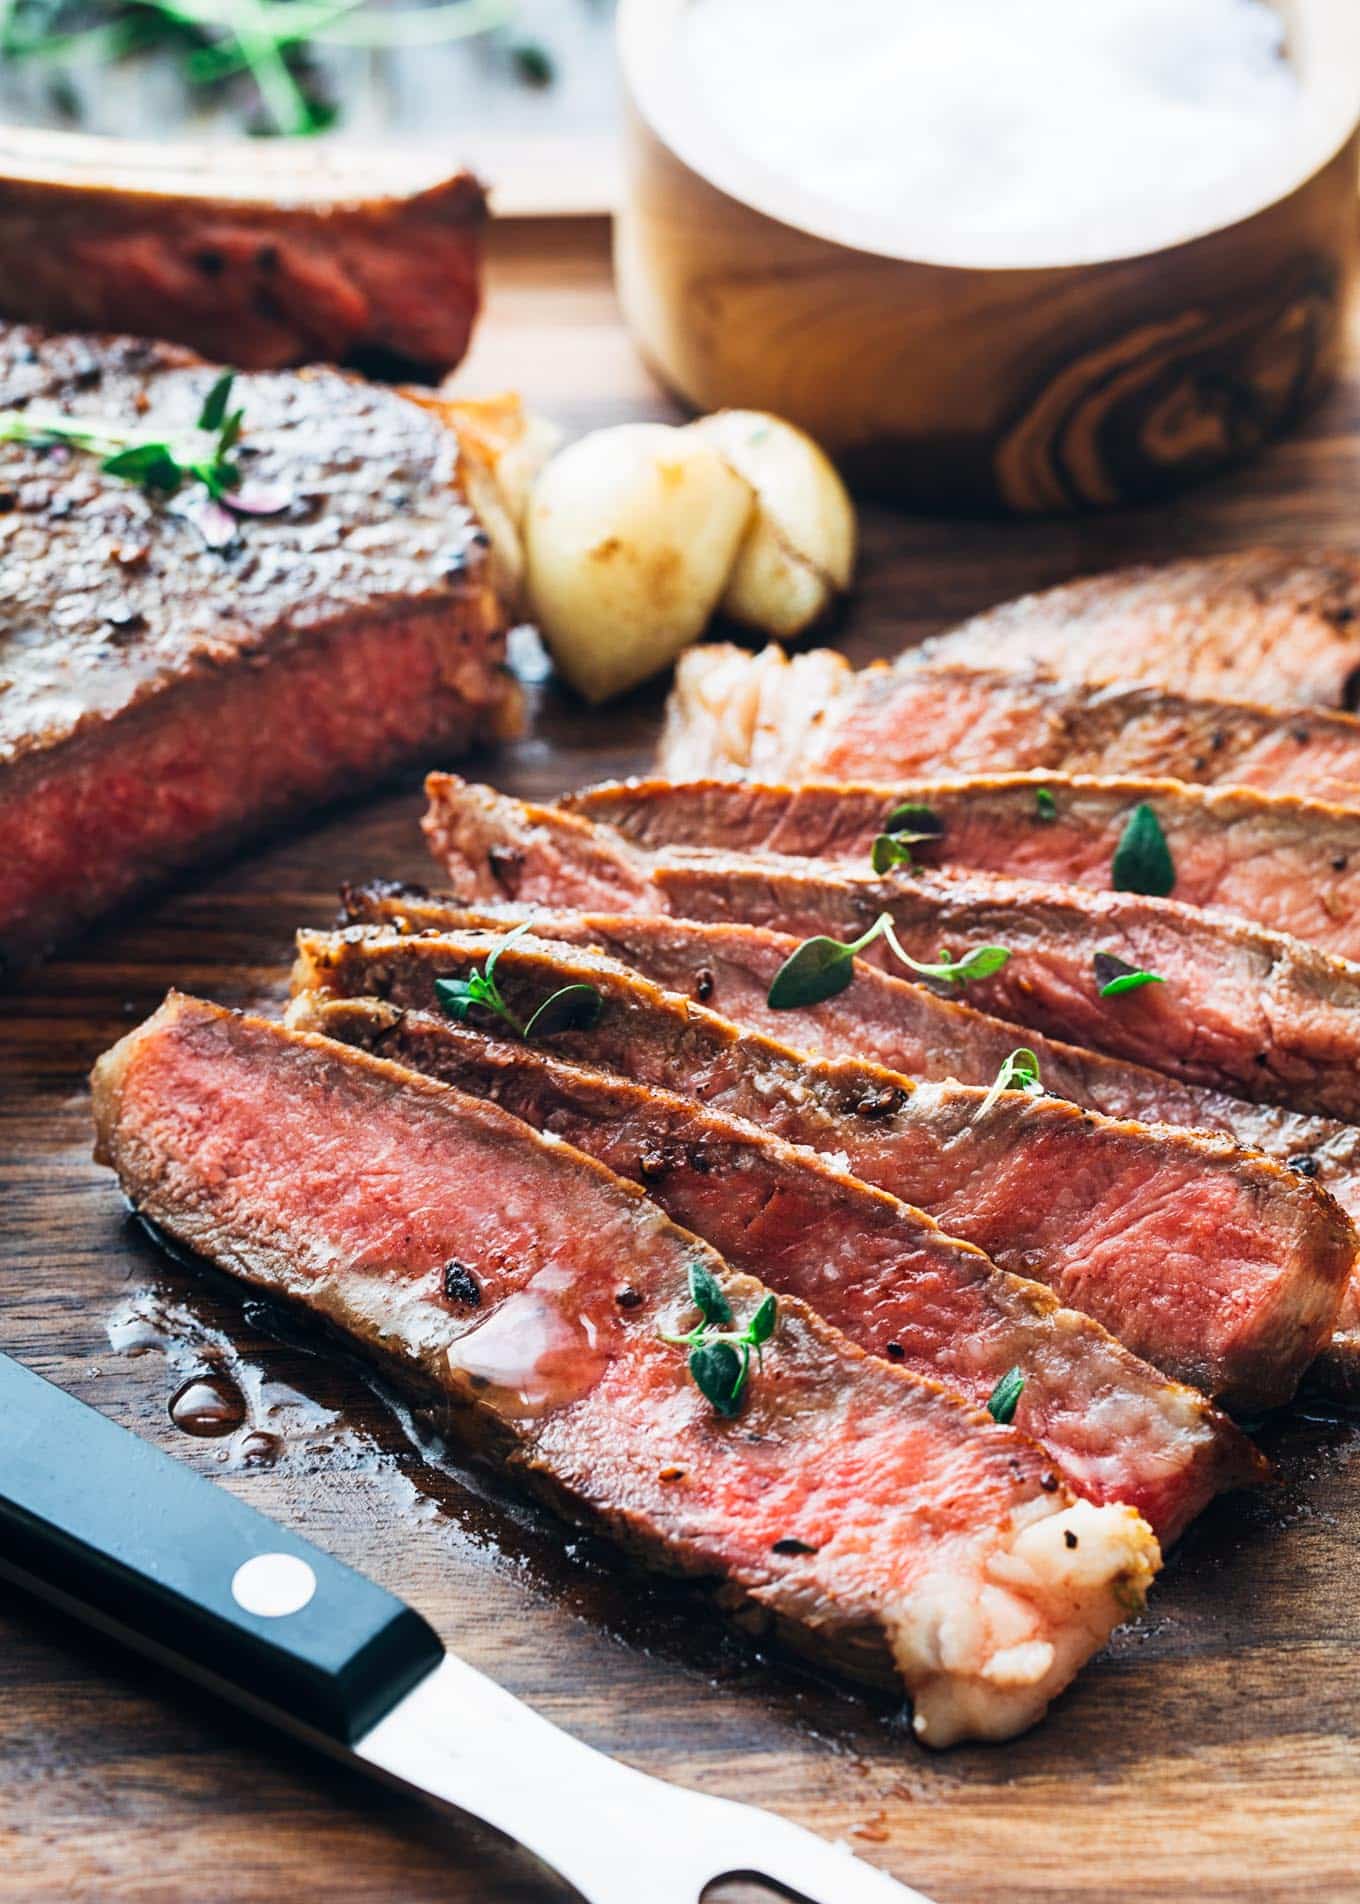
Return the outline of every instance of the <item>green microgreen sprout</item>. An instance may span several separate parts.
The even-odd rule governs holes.
[[[1136,967],[1112,953],[1096,952],[1093,956],[1093,968],[1100,998],[1116,997],[1152,984],[1165,984],[1166,980],[1161,975]]]
[[[717,1280],[705,1263],[697,1259],[689,1267],[688,1293],[701,1318],[694,1328],[682,1334],[661,1331],[663,1341],[688,1350],[687,1365],[695,1384],[719,1414],[729,1419],[737,1413],[748,1379],[753,1351],[760,1366],[763,1348],[774,1334],[778,1318],[776,1296],[767,1292],[743,1329],[735,1329],[732,1307]]]
[[[854,959],[880,937],[904,966],[920,976],[950,984],[966,984],[995,974],[1010,957],[1008,948],[992,945],[980,947],[956,960],[945,950],[936,964],[917,961],[903,948],[895,932],[891,914],[883,912],[857,941],[842,942],[820,935],[804,941],[782,964],[771,983],[766,1002],[772,1010],[787,1010],[820,1003],[844,991],[854,978]]]
[[[532,919],[521,922],[493,947],[480,968],[474,967],[466,978],[436,980],[434,988],[440,1007],[459,1022],[467,1022],[469,1010],[478,1005],[501,1020],[523,1042],[569,1030],[590,1030],[598,1023],[603,1007],[603,996],[596,987],[579,981],[560,988],[541,1002],[524,1022],[509,1009],[496,979],[496,966],[503,952],[532,928]]]
[[[1011,1052],[1003,1062],[992,1085],[974,1116],[975,1122],[988,1114],[1004,1092],[1017,1091],[1032,1096],[1043,1096],[1044,1092],[1036,1054],[1030,1048],[1017,1048]]]
[[[1013,1366],[997,1382],[986,1404],[987,1409],[997,1423],[1004,1425],[1012,1424],[1018,1403],[1027,1380],[1019,1366]]]
[[[872,869],[880,877],[896,866],[912,867],[914,863],[911,848],[916,845],[940,840],[944,831],[944,822],[928,806],[906,803],[895,808],[884,821],[883,829],[873,840],[870,854]]]
[[[1058,814],[1057,802],[1051,790],[1044,785],[1035,789],[1035,806],[1036,818],[1042,823],[1048,824],[1056,821]]]

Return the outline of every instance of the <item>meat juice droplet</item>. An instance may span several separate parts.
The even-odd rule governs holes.
[[[532,1285],[507,1297],[490,1316],[453,1343],[447,1352],[450,1370],[468,1378],[473,1387],[508,1417],[540,1416],[585,1396],[598,1380],[607,1358],[594,1322],[545,1297]],[[550,1279],[550,1272],[534,1280],[541,1286]]]
[[[236,1385],[226,1375],[214,1373],[192,1377],[176,1391],[169,1404],[170,1418],[181,1431],[197,1437],[211,1438],[233,1434],[245,1423],[247,1413],[246,1402]]]

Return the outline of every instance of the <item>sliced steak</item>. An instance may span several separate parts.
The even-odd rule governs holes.
[[[343,917],[347,923],[382,925],[408,932],[482,929],[503,932],[532,918],[538,936],[597,948],[663,986],[812,1056],[864,1057],[907,1076],[989,1086],[1015,1045],[1016,1026],[858,961],[853,986],[816,1006],[777,1011],[767,1004],[770,984],[798,941],[760,927],[706,923],[649,914],[593,914],[487,904],[476,906],[398,885],[345,888]],[[1113,1117],[1223,1133],[1312,1179],[1334,1197],[1354,1223],[1360,1216],[1360,1127],[1253,1103],[1027,1031],[1047,1092]],[[1309,1372],[1308,1383],[1347,1395],[1360,1391],[1360,1270],[1358,1266],[1347,1285],[1332,1341]]]
[[[494,975],[510,1009],[523,1023],[541,999],[567,985],[593,985],[604,1001],[598,1024],[554,1037],[554,1048],[642,1083],[689,1096],[789,1141],[837,1157],[843,1168],[928,1212],[947,1231],[985,1250],[1002,1268],[1042,1281],[1164,1371],[1245,1408],[1269,1407],[1289,1399],[1303,1371],[1327,1342],[1358,1245],[1350,1221],[1316,1185],[1218,1137],[1107,1120],[1063,1101],[1008,1092],[990,1106],[981,1088],[912,1081],[861,1060],[814,1060],[738,1026],[596,953],[520,937],[499,954]],[[396,1006],[438,1010],[437,980],[469,977],[502,937],[482,932],[412,936],[361,928],[334,934],[299,933],[295,991],[378,996]],[[939,1250],[938,1231],[920,1218],[928,1256]],[[943,1274],[934,1260],[917,1274]]]
[[[702,1264],[743,1318],[765,1295],[623,1181],[566,1145],[548,1141],[498,1107],[329,1041],[176,997],[99,1061],[94,1079],[99,1159],[113,1166],[135,1207],[174,1238],[253,1285],[297,1302],[447,1401],[449,1428],[574,1514],[599,1521],[646,1561],[721,1582],[726,1596],[777,1624],[796,1644],[862,1678],[905,1686],[926,1742],[1011,1734],[1033,1720],[1141,1596],[1158,1561],[1155,1539],[1132,1509],[1072,1501],[1036,1444],[905,1371],[865,1355],[803,1305],[789,1298],[734,1420],[723,1418],[691,1379],[683,1352],[661,1338],[697,1321],[686,1290],[691,1264]]]
[[[714,924],[650,914],[575,912],[492,904],[469,905],[450,897],[380,883],[345,888],[343,921],[410,931],[506,930],[531,919],[537,936],[597,948],[666,988],[812,1056],[865,1058],[914,1078],[953,1079],[964,1084],[989,1086],[1016,1043],[1017,1027],[917,983],[894,977],[860,960],[850,989],[815,1006],[776,1011],[767,1004],[770,985],[798,942],[782,933],[739,924]],[[1354,1219],[1360,1216],[1360,1127],[1232,1097],[1105,1054],[1028,1033],[1047,1093],[1114,1117],[1222,1133],[1306,1174],[1325,1188]]]
[[[1030,668],[1071,680],[1153,683],[1196,697],[1242,699],[1269,705],[1354,706],[1354,675],[1360,659],[1360,557],[1343,551],[1299,552],[1257,547],[1229,555],[1102,574],[1004,604],[904,657],[901,665]]]
[[[1184,904],[1216,907],[1295,936],[1346,959],[1360,957],[1360,811],[1239,789],[1199,789],[1167,779],[1006,775],[872,785],[833,783],[794,787],[716,780],[678,783],[662,780],[627,781],[587,790],[563,802],[573,811],[614,826],[648,849],[675,845],[867,860],[874,840],[903,805],[924,810],[939,835],[911,845],[912,860],[947,871],[962,868],[1109,890],[1121,884],[1143,891],[1164,890],[1116,867],[1116,855],[1135,809],[1151,807],[1169,851],[1173,880],[1167,891]]]
[[[917,1212],[822,1159],[683,1096],[626,1081],[422,1012],[304,992],[290,1010],[290,1022],[383,1055],[496,1102],[638,1183],[668,1215],[712,1244],[731,1266],[807,1303],[862,1347],[945,1384],[983,1406],[1012,1367],[1026,1374],[1015,1423],[1047,1448],[1070,1487],[1090,1499],[1135,1505],[1166,1546],[1217,1490],[1260,1476],[1261,1464],[1238,1431],[1193,1391],[1168,1382],[1086,1317],[1061,1308],[1047,1289],[998,1271],[980,1252],[950,1243],[947,1256],[923,1251]]]
[[[1170,900],[974,874],[876,878],[860,863],[676,848],[655,855],[576,815],[528,806],[445,775],[431,775],[425,828],[432,851],[460,892],[470,897],[669,913],[680,917],[765,926],[800,939],[821,934],[852,941],[886,911],[910,956],[937,962],[941,947],[1008,946],[1012,956],[997,974],[969,985],[969,1001],[1014,1023],[1144,1064],[1196,1085],[1348,1122],[1360,1118],[1360,968],[1289,937]],[[1167,981],[1103,1000],[1095,976],[1094,957],[1104,951]],[[514,863],[513,895],[494,868]],[[893,970],[880,942],[866,956]]]
[[[63,330],[118,331],[169,339],[246,368],[272,368],[309,361],[357,361],[443,372],[457,364],[465,352],[479,303],[480,239],[486,211],[483,189],[469,173],[430,178],[424,190],[385,184],[372,156],[347,168],[331,147],[323,159],[257,149],[119,144],[119,163],[96,176],[79,169],[38,177],[0,151],[0,318]]]
[[[419,407],[335,370],[242,377],[233,396],[246,413],[240,461],[249,480],[284,493],[282,513],[248,518],[227,548],[209,547],[183,496],[168,503],[101,469],[96,457],[24,444],[0,445],[0,828],[0,949],[13,958],[35,951],[167,871],[197,862],[273,817],[363,786],[432,748],[459,749],[515,725],[518,698],[504,664],[503,614],[487,579],[485,538],[462,497],[457,437]],[[182,432],[192,426],[217,373],[180,350],[122,339],[51,338],[14,329],[0,334],[0,409],[41,406]]]
[[[793,783],[814,779],[886,782],[899,778],[1017,770],[1164,777],[1206,786],[1236,786],[1360,808],[1360,721],[1347,714],[1312,708],[1278,709],[1235,700],[1195,700],[1166,688],[1099,686],[1006,672],[1003,665],[918,667],[875,664],[857,673],[829,651],[790,656],[773,647],[758,655],[702,643],[680,658],[657,759],[658,771],[671,778],[736,777]]]

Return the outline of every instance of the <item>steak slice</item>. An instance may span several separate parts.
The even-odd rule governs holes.
[[[472,906],[415,889],[380,883],[344,889],[344,921],[408,931],[507,930],[532,918],[538,936],[597,948],[669,990],[689,996],[732,1020],[818,1057],[862,1057],[908,1076],[989,1086],[1016,1043],[1016,1026],[858,961],[850,989],[816,1006],[774,1011],[766,1002],[771,983],[798,941],[763,928],[699,922],[647,914],[588,914],[489,904]],[[1114,1118],[1219,1132],[1315,1180],[1355,1220],[1360,1217],[1360,1127],[1252,1103],[1029,1031],[1046,1091]],[[1347,1284],[1332,1341],[1309,1372],[1308,1382],[1347,1396],[1360,1390],[1360,1270],[1357,1266]]]
[[[813,1060],[727,1021],[598,954],[519,937],[497,957],[496,984],[522,1023],[543,997],[567,985],[594,985],[605,1005],[597,1024],[556,1036],[554,1048],[647,1085],[688,1095],[786,1140],[835,1156],[847,1171],[928,1212],[947,1231],[983,1249],[1004,1269],[1048,1283],[1064,1302],[1098,1319],[1132,1350],[1173,1376],[1245,1408],[1271,1407],[1289,1399],[1303,1371],[1327,1342],[1358,1245],[1349,1219],[1314,1184],[1218,1137],[1107,1120],[1060,1100],[1006,1093],[990,1107],[981,1088],[917,1083],[861,1060]],[[468,977],[502,939],[484,932],[413,936],[354,928],[337,934],[299,933],[294,990],[379,997],[398,1007],[438,1010],[437,980]],[[920,1218],[927,1255],[939,1254],[939,1232]],[[950,1268],[932,1260],[917,1271],[928,1280]]]
[[[1170,900],[973,874],[877,878],[862,864],[675,848],[654,855],[577,815],[528,806],[445,775],[431,775],[425,829],[432,851],[460,892],[472,898],[515,898],[544,905],[670,913],[680,917],[764,926],[800,939],[823,933],[849,942],[887,911],[908,953],[935,962],[942,948],[1005,944],[1013,955],[998,973],[969,985],[969,1000],[1011,1022],[1146,1065],[1196,1085],[1347,1122],[1360,1118],[1360,968],[1290,937]],[[1101,1000],[1092,963],[1097,952],[1111,952],[1168,982]],[[866,955],[892,969],[880,943]]]
[[[1073,1491],[1099,1502],[1122,1501],[1139,1509],[1165,1547],[1218,1490],[1260,1477],[1263,1466],[1243,1436],[1192,1390],[1172,1384],[1115,1342],[1091,1319],[1060,1307],[1046,1289],[996,1270],[980,1252],[952,1245],[946,1265],[922,1251],[918,1213],[824,1160],[679,1094],[631,1083],[424,1013],[362,999],[333,999],[308,991],[293,1001],[289,1021],[389,1058],[498,1103],[641,1185],[668,1215],[712,1244],[731,1266],[805,1302],[866,1349],[946,1384],[982,1406],[1012,1367],[1026,1374],[1015,1423],[1045,1446]]]
[[[239,148],[136,145],[119,141],[115,159],[97,176],[77,164],[37,176],[13,153],[0,156],[0,317],[59,330],[118,331],[173,340],[242,367],[264,369],[311,361],[352,362],[444,372],[463,357],[479,305],[480,245],[486,210],[483,189],[471,174],[432,175],[413,191],[407,178],[383,177],[371,154],[349,166],[331,147],[323,157]]]
[[[757,655],[702,643],[680,657],[657,758],[657,772],[675,779],[731,777],[795,783],[811,779],[886,781],[915,776],[1014,771],[1166,777],[1197,785],[1246,787],[1354,807],[1360,806],[1360,722],[1350,715],[1313,708],[1280,709],[1234,700],[1196,699],[1160,687],[1100,687],[1005,671],[1003,655],[987,667],[874,664],[857,673],[830,650],[790,656],[774,646]]]
[[[1095,682],[1146,682],[1198,697],[1242,699],[1264,704],[1349,708],[1354,704],[1352,676],[1360,662],[1360,557],[1344,551],[1298,552],[1262,547],[1227,555],[1105,573],[1001,605],[904,657],[900,665],[1032,668],[1057,677]]]
[[[1206,790],[1164,780],[1017,774],[873,785],[833,783],[794,787],[718,781],[637,780],[591,788],[563,802],[571,810],[613,826],[646,848],[686,845],[820,857],[868,857],[874,839],[903,804],[927,809],[941,835],[911,846],[913,860],[948,871],[962,868],[1109,890],[1117,883],[1112,864],[1130,817],[1139,805],[1153,808],[1174,868],[1173,897],[1185,904],[1218,907],[1312,943],[1343,958],[1360,957],[1360,811],[1234,788]]]
[[[406,931],[506,930],[532,919],[536,936],[596,948],[670,991],[685,994],[723,1016],[816,1057],[862,1057],[913,1078],[946,1079],[987,1088],[1016,1044],[1016,1026],[918,984],[896,978],[860,960],[850,989],[817,1005],[778,1011],[768,1005],[769,986],[798,941],[765,928],[626,913],[584,913],[490,903],[468,905],[454,898],[382,883],[344,888],[342,923],[378,925]],[[1360,1127],[1231,1097],[1122,1060],[1030,1033],[1046,1092],[1115,1118],[1220,1132],[1308,1175],[1328,1191],[1353,1219],[1360,1215]]]
[[[462,497],[457,436],[417,405],[333,370],[242,377],[232,399],[244,408],[243,472],[292,500],[282,514],[249,517],[227,548],[209,547],[182,497],[168,503],[99,468],[98,458],[30,445],[0,444],[0,688],[0,948],[12,958],[31,954],[168,871],[198,862],[274,817],[361,787],[431,749],[456,750],[515,725],[518,693],[504,666],[504,616],[487,579],[485,538]],[[217,373],[180,350],[123,339],[55,338],[13,329],[0,334],[0,410],[41,405],[182,432],[193,424]]]
[[[133,1205],[175,1239],[256,1287],[293,1300],[447,1402],[450,1429],[574,1515],[598,1521],[648,1562],[712,1580],[803,1648],[864,1679],[906,1687],[926,1742],[1009,1735],[1032,1721],[1142,1594],[1158,1562],[1155,1539],[1133,1510],[1072,1501],[1036,1444],[907,1372],[865,1355],[798,1301],[788,1299],[734,1422],[717,1413],[660,1331],[690,1328],[689,1269],[702,1264],[742,1317],[765,1295],[623,1181],[566,1145],[548,1141],[497,1107],[327,1040],[176,996],[101,1059],[94,1076],[98,1159],[112,1165]]]

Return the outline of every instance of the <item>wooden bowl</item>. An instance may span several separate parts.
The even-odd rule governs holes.
[[[1357,151],[1360,146],[1360,4],[1355,0],[1277,0],[1309,102],[1306,134],[1290,144],[1266,187],[1212,229],[1188,227],[1179,243],[1141,255],[1018,266],[951,256],[947,231],[902,234],[847,210],[829,229],[827,207],[743,154],[707,114],[677,40],[688,0],[622,0],[619,34],[627,110],[624,194],[616,229],[616,275],[624,311],[641,349],[665,381],[696,408],[755,407],[786,415],[822,441],[861,486],[916,504],[1048,512],[1148,498],[1239,461],[1286,427],[1324,389],[1338,362],[1357,265]]]

